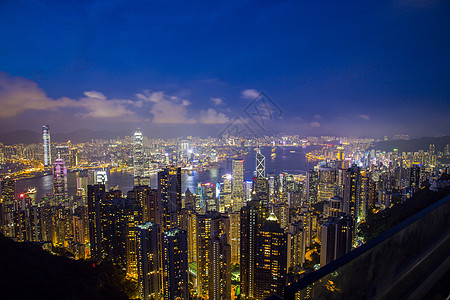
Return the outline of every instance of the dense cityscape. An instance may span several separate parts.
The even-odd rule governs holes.
[[[189,137],[165,140],[148,139],[139,129],[131,136],[109,140],[98,140],[77,144],[52,142],[50,127],[42,126],[42,144],[1,145],[1,228],[4,235],[18,242],[31,242],[56,255],[68,256],[76,260],[90,260],[97,264],[109,260],[136,285],[127,297],[145,299],[264,299],[272,295],[283,296],[285,287],[367,242],[367,232],[362,229],[369,216],[407,201],[422,189],[437,191],[449,186],[448,176],[450,153],[450,144],[441,149],[430,143],[428,149],[411,152],[382,151],[374,147],[377,140],[326,136],[303,138],[285,135],[257,137],[224,136],[219,138],[201,138]],[[300,152],[310,169],[297,171],[294,175],[287,172],[272,173],[266,169],[266,164],[277,157],[277,149],[286,149],[291,153]],[[217,181],[195,182],[194,187],[183,190],[182,176],[192,176],[196,173],[227,170],[219,167],[231,162],[231,173],[220,174]],[[52,191],[41,198],[35,196],[39,193],[33,185],[21,190],[16,185],[23,180],[52,177]],[[113,186],[107,177],[117,173],[126,173],[133,189],[121,191],[120,184]],[[244,170],[244,156],[254,161],[253,170]],[[75,175],[76,187],[69,192],[68,176]],[[393,138],[408,140],[408,136],[400,135]],[[264,148],[270,157],[262,154]],[[252,178],[244,178],[244,173]]]
[[[196,1],[164,0],[140,1],[112,0],[57,1],[53,0],[0,0],[0,299],[128,300],[324,300],[450,299],[450,0],[335,1],[265,0]]]

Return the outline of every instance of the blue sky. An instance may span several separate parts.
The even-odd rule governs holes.
[[[281,118],[267,122],[265,131],[257,134],[284,132],[303,135],[320,134],[379,136],[403,133],[417,136],[450,134],[450,3],[446,1],[399,0],[368,3],[361,1],[313,1],[204,1],[198,2],[176,1],[71,1],[0,1],[0,132],[22,129],[38,130],[46,122],[56,131],[68,132],[81,128],[131,131],[140,126],[148,136],[215,135],[237,116],[251,123],[242,110],[263,90],[283,111]]]

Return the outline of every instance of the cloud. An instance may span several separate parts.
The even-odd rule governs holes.
[[[241,92],[241,97],[247,99],[253,100],[257,98],[257,96],[258,98],[260,93],[257,90],[253,89],[246,89]]]
[[[48,97],[44,91],[38,87],[36,83],[30,80],[20,77],[9,77],[7,73],[0,72],[0,103],[1,107],[0,112],[0,117],[6,118],[10,117],[14,117],[27,110],[54,111],[64,107],[75,107],[79,104],[74,100],[65,97],[54,100]]]
[[[0,117],[7,118],[16,116],[27,110],[50,111],[56,111],[60,109],[75,109],[75,115],[79,117],[108,118],[134,116],[134,112],[126,107],[135,103],[130,100],[108,99],[103,93],[96,91],[88,91],[84,92],[84,97],[77,100],[66,97],[55,99],[48,97],[44,91],[33,81],[20,77],[10,77],[5,73],[0,73],[0,104],[2,109],[0,111]]]
[[[370,118],[371,120],[370,115],[366,114],[360,114],[358,117],[364,120],[370,120]]]
[[[227,123],[231,120],[223,113],[219,113],[215,110],[211,108],[209,109],[200,111],[199,123],[208,124],[222,124]]]
[[[151,92],[150,90],[145,90],[140,93],[136,94],[137,98],[143,101],[152,103],[152,108],[151,106],[150,112],[153,116],[153,123],[164,124],[193,124],[197,122],[194,118],[189,118],[187,108],[191,103],[190,101],[174,96],[170,96],[166,94],[162,91]]]
[[[224,103],[222,99],[220,98],[216,98],[210,97],[210,100],[216,105],[223,105]]]
[[[320,122],[314,121],[310,123],[310,126],[313,127],[321,127],[321,126]]]
[[[226,123],[230,120],[226,115],[211,108],[203,110],[191,116],[187,108],[192,104],[189,100],[169,95],[162,91],[155,91],[145,90],[137,94],[135,100],[110,98],[101,92],[95,90],[85,91],[80,98],[74,99],[63,97],[56,99],[50,98],[34,81],[20,77],[10,77],[8,73],[0,72],[0,118],[8,118],[15,117],[26,111],[31,110],[46,112],[53,112],[64,110],[79,119],[112,119],[119,122],[137,122],[142,120],[159,124],[193,124],[197,123],[210,124],[221,124]],[[210,98],[217,105],[224,104],[221,98]],[[151,114],[150,118],[141,114],[147,111]]]
[[[319,120],[322,119],[321,115],[317,114],[314,116],[314,120],[315,119]]]
[[[130,100],[112,99],[108,99],[105,95],[100,92],[94,91],[88,91],[84,93],[85,97],[79,99],[79,106],[84,108],[88,112],[84,112],[77,114],[82,117],[105,118],[116,118],[120,117],[122,122],[124,117],[136,117],[133,121],[137,121],[136,113],[132,111],[127,108],[127,105],[134,103]]]

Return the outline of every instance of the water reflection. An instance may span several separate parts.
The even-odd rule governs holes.
[[[305,149],[298,147],[280,147],[276,149],[276,157],[271,157],[272,147],[262,147],[261,152],[266,158],[266,174],[270,173],[277,174],[284,172],[295,174],[304,173],[314,165],[306,161],[305,156]],[[182,193],[188,188],[195,192],[196,182],[209,182],[216,183],[221,181],[223,175],[232,173],[232,159],[220,160],[220,167],[207,170],[195,171],[190,174],[186,173],[182,173]],[[36,199],[42,199],[48,193],[52,193],[53,189],[53,175],[48,175],[43,177],[23,179],[16,182],[16,193],[20,193],[26,191],[29,187],[33,187],[37,189]],[[133,176],[128,172],[108,172],[109,187],[118,185],[124,194],[133,189]],[[239,158],[244,158],[244,180],[251,180],[256,166],[255,152],[254,149],[249,149],[248,153]],[[76,191],[76,178],[80,176],[80,172],[68,173],[68,187],[69,195],[75,195]],[[157,174],[152,174],[150,178],[151,186],[157,188]]]

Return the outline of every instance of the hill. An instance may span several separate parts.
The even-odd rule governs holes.
[[[415,139],[407,140],[400,140],[384,141],[376,142],[373,148],[379,150],[387,152],[397,148],[399,152],[413,152],[421,150],[428,151],[430,144],[434,144],[436,151],[440,151],[443,152],[446,145],[450,143],[450,136],[446,136],[442,137],[424,137]]]
[[[128,299],[126,292],[127,283],[124,276],[120,270],[108,263],[95,266],[90,261],[78,261],[68,258],[54,255],[42,250],[39,246],[29,243],[17,243],[0,234],[0,291],[2,299]]]

